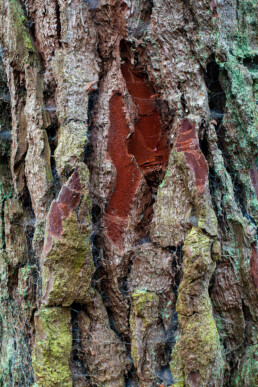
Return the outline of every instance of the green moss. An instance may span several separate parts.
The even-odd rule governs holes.
[[[26,19],[20,4],[15,0],[10,0],[10,8],[13,22],[14,26],[17,30],[16,34],[17,40],[17,46],[19,50],[19,52],[24,58],[28,57],[29,52],[35,53],[34,47],[32,45],[31,40],[27,31],[26,26]],[[20,48],[19,45],[23,45]]]
[[[69,367],[69,363],[72,347],[72,339],[70,310],[68,308],[52,307],[50,308],[42,308],[35,316],[36,333],[35,340],[35,345],[33,353],[33,368],[36,375],[39,386],[49,387],[58,386],[72,387],[72,378],[71,371]]]

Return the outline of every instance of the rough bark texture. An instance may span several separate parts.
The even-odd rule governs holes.
[[[257,3],[252,0],[0,0],[0,244],[0,386],[188,386],[258,386],[258,308],[258,258],[256,237],[258,177],[257,172],[257,133],[255,125],[255,98],[257,94],[257,37],[256,33]]]

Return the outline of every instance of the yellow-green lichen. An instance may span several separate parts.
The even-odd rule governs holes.
[[[38,386],[51,387],[58,387],[62,386],[67,387],[72,387],[72,375],[69,367],[69,363],[72,347],[72,337],[70,312],[69,308],[53,307],[41,309],[35,316],[35,326],[36,328],[35,343],[32,362],[34,371],[37,378]]]
[[[130,326],[132,331],[132,335],[131,354],[133,360],[136,367],[138,366],[142,356],[142,341],[146,334],[149,328],[156,323],[158,316],[158,305],[159,299],[158,295],[153,292],[150,292],[144,289],[133,292],[132,298],[132,302],[130,318]]]
[[[180,349],[179,347],[178,340],[173,349],[171,357],[170,366],[171,373],[173,377],[174,382],[173,386],[176,387],[183,387],[185,386],[184,381],[184,376],[183,363],[181,357]]]
[[[51,305],[58,305],[69,306],[75,301],[79,302],[83,300],[89,287],[94,267],[91,254],[91,247],[89,237],[89,233],[84,232],[77,220],[76,214],[72,213],[69,218],[63,220],[63,233],[60,239],[53,239],[53,244],[50,251],[45,258],[42,275],[43,294],[45,302]]]
[[[187,386],[191,384],[191,377],[198,381],[199,385],[206,385],[211,382],[215,385],[221,381],[223,377],[224,363],[217,329],[215,321],[213,317],[211,303],[208,292],[209,282],[212,274],[215,268],[215,264],[211,257],[213,239],[195,226],[188,232],[184,246],[184,261],[183,278],[178,290],[179,294],[176,309],[177,309],[179,325],[181,334],[177,343],[176,352],[173,351],[171,367],[173,368],[173,360],[175,363],[174,370],[176,378],[182,377],[182,368],[183,366],[184,382]],[[214,252],[218,253],[218,245]],[[179,359],[181,359],[179,365],[177,365]]]

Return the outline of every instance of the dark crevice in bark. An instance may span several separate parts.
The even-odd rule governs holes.
[[[0,54],[0,179],[0,228],[0,248],[5,249],[5,232],[4,209],[6,200],[12,196],[11,176],[10,165],[10,157],[11,135],[11,117],[10,96],[8,88],[6,75],[4,70],[1,53]]]
[[[103,246],[102,238],[99,232],[98,231],[94,231],[91,235],[90,240],[91,240],[93,259],[95,267],[95,272],[93,276],[93,282],[94,282],[98,283],[101,277],[101,274],[99,270],[101,268],[102,252],[102,244]]]
[[[172,374],[170,368],[171,354],[173,349],[176,342],[176,338],[175,334],[178,329],[178,319],[176,309],[176,301],[177,297],[176,296],[172,315],[170,323],[168,329],[165,329],[165,326],[163,326],[164,334],[164,340],[160,344],[161,346],[159,355],[160,359],[159,360],[160,366],[156,373],[157,381],[158,382],[167,386],[172,385],[174,382]],[[174,294],[176,294],[175,290],[173,287]],[[161,323],[162,325],[162,319]]]
[[[211,195],[211,198],[214,210],[218,220],[220,224],[223,222],[222,216],[219,210],[218,205],[218,200],[216,196],[217,193],[221,192],[221,191],[223,187],[221,179],[216,173],[214,169],[210,165],[209,168],[209,187]]]
[[[97,90],[89,93],[88,102],[88,117],[87,122],[88,130],[87,134],[88,138],[88,141],[84,149],[84,161],[87,165],[90,170],[91,167],[91,158],[93,154],[92,135],[91,136],[92,130],[92,128],[94,124],[94,109],[96,105],[98,100],[99,93]],[[92,222],[95,222],[94,218]]]
[[[109,307],[108,305],[109,301],[110,303],[111,306],[111,302],[109,300],[109,297],[107,293],[106,294],[106,309],[108,316],[109,322],[109,326],[121,341],[122,342],[124,343],[127,350],[127,352],[129,347],[130,349],[130,342],[129,337],[125,336],[127,335],[122,335],[119,331],[116,325],[115,319],[114,318],[114,314],[112,308],[112,306]],[[102,293],[103,295],[103,291],[102,289]],[[105,296],[104,297],[105,299]]]
[[[53,179],[52,190],[55,197],[57,197],[60,191],[61,187],[61,182],[57,171],[55,157],[55,151],[57,147],[58,143],[58,139],[59,123],[56,111],[55,96],[57,84],[52,80],[52,84],[47,86],[43,93],[44,109],[48,115],[51,123],[45,129],[48,137],[48,141],[50,150],[50,162],[52,175]]]
[[[219,81],[220,72],[219,65],[215,61],[211,61],[207,66],[207,71],[204,77],[208,91],[209,105],[211,114],[211,118],[215,119],[217,123],[216,128],[218,139],[218,146],[222,153],[226,169],[230,176],[234,187],[234,191],[235,201],[238,203],[242,213],[248,220],[254,223],[253,219],[248,212],[246,208],[246,204],[247,200],[245,194],[245,188],[239,179],[238,172],[233,170],[232,159],[228,153],[226,141],[225,142],[226,134],[226,129],[223,125],[223,120],[225,109],[226,98],[225,93]],[[223,188],[219,177],[212,173],[210,168],[209,178],[211,191],[212,191],[214,185],[223,192]],[[204,142],[208,146],[207,140],[204,139],[201,144],[202,148],[205,148]],[[216,208],[216,204],[214,203],[214,208]],[[206,156],[209,155],[207,151]]]
[[[103,275],[101,270],[102,250],[102,239],[100,230],[101,226],[101,219],[102,215],[101,208],[95,201],[94,195],[91,193],[92,199],[92,233],[90,239],[91,242],[93,259],[95,267],[95,271],[92,280],[93,287],[99,291],[101,290],[101,279]],[[94,138],[92,132],[94,124],[95,113],[95,109],[97,105],[98,101],[98,94],[97,90],[89,93],[88,104],[88,121],[87,119],[88,132],[87,130],[88,141],[84,149],[84,162],[88,167],[90,172],[91,178],[93,172],[95,159],[94,158],[93,146]]]
[[[253,344],[252,340],[252,336],[250,333],[252,332],[250,332],[254,323],[253,318],[252,316],[249,308],[247,304],[246,306],[245,300],[242,300],[242,309],[244,317],[245,323],[244,340],[244,344],[243,344],[245,348]]]
[[[178,288],[182,280],[183,274],[183,270],[182,266],[184,253],[183,252],[183,243],[182,245],[174,247],[169,247],[169,250],[173,255],[172,267],[173,271],[174,278],[173,283],[173,292],[175,296],[175,304],[173,309],[173,313],[168,332],[167,337],[167,342],[168,352],[171,356],[172,351],[176,341],[175,333],[177,332],[178,328],[178,319],[177,315],[176,306],[178,295]]]
[[[200,148],[202,152],[206,159],[207,161],[209,154],[209,144],[207,136],[207,131],[205,127],[204,130],[204,131],[202,139],[199,140]]]
[[[1,222],[0,239],[1,244],[0,247],[1,249],[5,250],[6,246],[5,235],[5,230],[4,213],[4,208],[5,200],[2,199],[0,205],[0,216]]]
[[[20,268],[25,267],[27,264],[30,268],[30,272],[33,279],[30,290],[29,298],[32,306],[38,303],[39,298],[41,295],[41,283],[40,266],[38,258],[34,250],[33,245],[33,241],[35,230],[35,222],[36,220],[32,205],[30,194],[28,189],[26,186],[25,194],[22,201],[22,205],[24,212],[25,216],[25,220],[24,224],[25,234],[27,242],[27,260],[24,264],[17,266]],[[36,308],[31,308],[31,314],[35,314]],[[32,333],[30,330],[28,334],[29,338]],[[34,325],[34,320],[32,320],[32,321]]]
[[[216,279],[216,269],[213,273],[211,278],[210,281],[208,289],[208,291],[210,299],[212,299],[212,293],[215,285]]]
[[[184,114],[186,111],[187,105],[186,100],[183,92],[181,95],[181,98],[180,99],[183,111]]]
[[[56,13],[57,29],[57,34],[58,44],[60,48],[62,46],[61,35],[61,27],[60,12],[60,8],[58,0],[56,2]]]
[[[127,336],[129,337],[121,337],[121,340],[124,342],[128,358],[129,358],[131,362],[131,366],[128,372],[124,377],[125,377],[125,386],[131,386],[131,387],[140,385],[139,384],[139,382],[138,378],[131,354],[131,337]],[[132,268],[133,263],[132,254],[128,260],[127,267],[127,271],[126,275],[122,278],[120,280],[122,284],[120,288],[121,293],[127,301],[128,303],[128,324],[130,330],[130,323],[131,303],[131,299],[130,297],[131,293],[128,286],[128,280],[130,276]]]
[[[12,300],[16,297],[16,291],[18,284],[19,265],[14,267],[10,265],[8,267],[8,284],[7,282],[8,289],[9,299]]]
[[[137,377],[135,367],[134,367],[132,358],[129,356],[132,363],[131,369],[129,371],[127,375],[125,375],[125,387],[138,387],[139,385],[139,381]]]
[[[27,126],[26,117],[24,113],[24,109],[26,104],[27,89],[26,88],[25,73],[14,69],[13,72],[14,81],[16,86],[16,93],[17,95],[14,108],[14,113],[18,118],[19,125],[18,123],[16,130],[16,134],[18,142],[24,145],[20,147],[17,147],[15,151],[15,156],[13,162],[13,169],[14,175],[20,187],[19,191],[19,195],[21,199],[26,198],[26,187],[25,170],[24,172],[25,165],[25,161],[28,147],[26,138],[27,134]]]
[[[204,78],[208,92],[209,105],[211,117],[217,121],[217,127],[216,125],[218,137],[220,138],[219,133],[221,124],[223,120],[225,109],[226,98],[225,93],[219,81],[220,71],[219,65],[216,63],[214,58],[211,58],[211,61],[207,65],[207,70],[204,74]]]
[[[74,385],[82,385],[88,386],[92,386],[89,375],[87,367],[85,360],[85,357],[81,341],[80,327],[78,321],[78,316],[84,309],[83,305],[77,303],[73,303],[70,308],[71,312],[72,330],[72,350],[71,354],[70,367],[72,371]]]
[[[171,371],[169,365],[165,366],[162,366],[158,372],[156,374],[157,378],[157,382],[161,385],[166,386],[172,386],[175,382],[171,373]]]
[[[183,85],[180,81],[178,84],[178,90],[181,91],[181,95],[180,100],[182,108],[183,113],[183,117],[184,115],[187,111],[188,109],[187,105],[187,101],[186,101],[182,86]]]
[[[27,239],[28,251],[30,264],[32,264],[36,263],[35,258],[34,250],[32,245],[34,233],[35,231],[34,223],[34,219],[31,219],[31,224],[26,225],[25,234]]]
[[[1,315],[0,316],[0,354],[2,350],[3,334],[3,323]],[[0,378],[0,382],[1,384],[1,380]]]
[[[57,197],[59,192],[61,188],[61,184],[56,167],[55,155],[55,151],[58,143],[58,121],[56,115],[51,116],[52,122],[46,129],[46,133],[47,131],[49,145],[51,154],[50,159],[51,168],[53,179],[53,183],[52,188],[54,192],[55,197]]]
[[[183,249],[183,244],[182,244],[178,246],[169,246],[168,248],[169,250],[173,255],[172,267],[174,276],[174,285],[173,290],[175,295],[175,299],[177,300],[178,294],[178,288],[182,280],[183,272],[182,273],[183,254],[184,256]]]
[[[208,98],[211,118],[215,119],[215,127],[218,139],[218,147],[221,151],[226,164],[228,158],[223,141],[225,129],[223,125],[223,120],[225,112],[226,96],[224,91],[220,83],[220,69],[218,64],[216,63],[214,54],[212,55],[207,65],[206,71],[204,73],[204,78],[208,93]],[[220,225],[222,228],[226,227],[226,215],[223,217],[224,209],[218,207],[218,196],[220,192],[223,192],[223,184],[219,175],[218,176],[213,167],[209,166],[209,185],[213,207]],[[209,157],[209,143],[206,130],[204,130],[203,138],[200,142],[200,147],[207,160]],[[220,204],[223,207],[223,201],[221,195]]]
[[[125,276],[120,279],[121,284],[120,289],[121,293],[124,297],[128,299],[128,312],[130,316],[130,313],[131,305],[129,297],[130,297],[130,291],[128,285],[128,279],[129,279],[132,268],[133,263],[132,254],[130,254],[130,258],[128,259],[127,266],[127,272]],[[149,243],[148,241],[147,243]]]
[[[257,70],[258,62],[258,55],[254,56],[252,56],[244,59],[243,62],[243,63],[248,69],[249,70]]]
[[[24,194],[22,197],[22,205],[23,209],[26,213],[31,222],[28,223],[28,226],[34,226],[35,220],[36,220],[32,205],[32,203],[30,193],[28,188],[26,184]],[[34,238],[33,237],[33,235],[30,235],[30,237]],[[28,242],[31,243],[31,240]],[[29,234],[27,235],[29,236]]]
[[[13,381],[12,368],[13,368],[12,365],[13,367],[12,360],[11,358],[9,361],[9,380],[11,385],[13,385]]]
[[[165,335],[165,341],[164,343],[165,347],[162,353],[163,359],[161,362],[162,366],[157,374],[157,379],[159,383],[163,383],[168,386],[173,384],[174,382],[170,369],[169,363],[171,359],[171,354],[173,349],[176,342],[176,333],[178,330],[178,318],[176,308],[176,304],[178,296],[178,288],[182,280],[183,272],[182,273],[183,253],[183,244],[178,246],[170,246],[165,249],[171,253],[173,257],[172,263],[173,285],[173,292],[175,297],[173,309],[170,324],[167,330],[164,329]]]
[[[0,186],[0,217],[1,221],[0,240],[0,248],[4,250],[5,250],[6,246],[5,233],[5,224],[4,213],[6,200],[12,197],[12,192],[13,194],[11,183],[10,184],[9,192],[3,192],[6,190]],[[9,169],[9,158],[3,157],[2,159],[0,155],[0,167],[1,169],[1,164],[7,167],[8,175],[6,176],[0,177],[7,180],[11,180],[11,173]]]

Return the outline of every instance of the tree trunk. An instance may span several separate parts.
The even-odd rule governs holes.
[[[258,386],[257,302],[258,262],[256,232],[258,179],[256,165],[255,97],[257,93],[256,1],[251,0],[0,0],[1,19],[0,24],[1,57],[0,70],[0,227],[0,386],[178,386]]]

